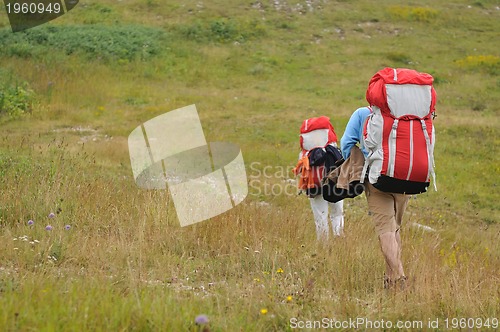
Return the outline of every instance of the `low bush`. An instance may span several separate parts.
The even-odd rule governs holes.
[[[117,60],[126,60],[131,61],[136,59],[145,60],[160,53],[165,39],[165,33],[160,29],[149,27],[129,25],[119,26],[93,25],[55,26],[46,25],[14,34],[8,29],[0,30],[0,43],[8,56],[27,58],[45,54],[59,49],[67,55],[74,54],[81,54],[90,59]]]
[[[176,27],[174,31],[182,37],[199,42],[213,42],[217,43],[238,42],[242,42],[262,36],[266,35],[266,27],[257,21],[241,22],[236,20],[221,18],[202,22],[200,21],[184,26]]]
[[[26,113],[31,113],[35,97],[35,93],[30,88],[27,82],[19,82],[14,80],[0,71],[0,116],[7,116],[11,118],[16,118]]]

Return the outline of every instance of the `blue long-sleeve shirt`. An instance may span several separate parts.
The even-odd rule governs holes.
[[[358,143],[361,143],[363,139],[363,129],[365,122],[367,118],[371,112],[368,107],[361,107],[356,110],[351,116],[348,122],[344,133],[341,139],[341,151],[344,159],[347,159],[350,155],[352,147]],[[368,154],[367,150],[362,143],[361,146],[361,150],[366,158]]]

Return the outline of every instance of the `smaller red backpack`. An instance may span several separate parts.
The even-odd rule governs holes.
[[[300,129],[300,143],[301,151],[299,155],[299,159],[297,164],[293,171],[295,175],[300,175],[298,186],[299,190],[305,191],[308,196],[311,197],[321,194],[322,180],[325,174],[324,166],[325,156],[325,148],[329,145],[336,145],[337,137],[329,118],[324,115],[319,117],[311,118],[304,120]]]

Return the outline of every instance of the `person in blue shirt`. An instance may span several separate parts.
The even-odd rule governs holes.
[[[402,247],[400,233],[400,229],[403,215],[407,205],[409,196],[403,194],[383,192],[375,188],[368,179],[360,179],[365,185],[365,194],[367,199],[369,214],[374,222],[381,248],[386,264],[386,269],[384,281],[384,288],[391,288],[400,283],[403,289],[407,278],[404,272],[401,257],[401,251]],[[341,139],[341,152],[345,160],[350,156],[351,150],[356,144],[360,143],[360,148],[366,159],[369,153],[363,142],[363,134],[365,123],[370,115],[372,110],[368,107],[360,107],[351,116],[346,127],[344,134]]]
[[[352,147],[357,144],[360,143],[361,150],[366,158],[368,154],[368,152],[362,143],[363,141],[363,130],[366,119],[370,115],[371,111],[369,107],[361,107],[356,110],[351,116],[345,129],[344,134],[341,139],[341,151],[344,159],[347,159],[350,155]]]

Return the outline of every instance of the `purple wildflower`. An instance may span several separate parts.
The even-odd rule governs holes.
[[[195,323],[198,325],[202,325],[210,323],[209,322],[209,320],[207,316],[202,314],[203,315],[198,315],[195,319]]]
[[[72,225],[67,224],[69,225],[65,225],[65,230],[70,230],[71,226]]]
[[[30,226],[34,225],[34,221],[30,219],[30,220],[26,223]]]
[[[55,217],[55,215],[52,211],[48,216],[48,218],[52,218],[51,219]]]
[[[50,225],[47,225],[45,228],[45,230],[50,231],[54,228]]]

